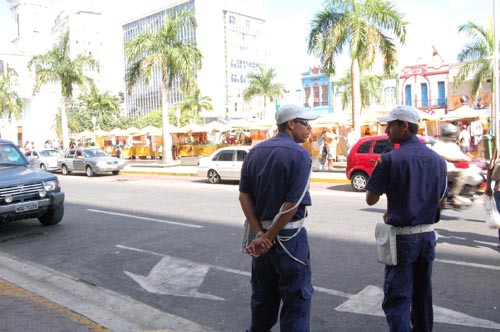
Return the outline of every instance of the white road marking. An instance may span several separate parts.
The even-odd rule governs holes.
[[[93,209],[87,209],[87,211],[98,213],[125,217],[135,219],[145,220],[168,224],[177,225],[186,227],[197,228],[204,228],[202,227],[204,226],[185,223],[178,222],[159,219],[146,217],[139,216],[127,214],[108,211],[99,210]]]
[[[498,266],[489,265],[473,263],[465,262],[461,261],[457,261],[441,259],[435,259],[436,262],[451,264],[458,265],[468,266],[480,268],[495,270],[499,270],[500,272],[500,267]]]
[[[158,264],[154,267],[147,277],[139,276],[124,272],[141,285],[146,290],[153,293],[212,299],[222,299],[212,295],[199,293],[197,290],[201,284],[209,268],[220,270],[250,277],[250,273],[214,265],[197,263],[189,260],[177,258],[156,252],[120,245],[116,245],[117,248],[151,254],[162,258]],[[316,291],[345,298],[348,300],[335,308],[336,311],[378,316],[384,316],[381,306],[384,294],[381,288],[369,285],[357,294],[352,294],[326,288],[314,286]],[[434,321],[448,324],[495,329],[500,330],[500,324],[495,322],[473,317],[463,313],[434,305]],[[478,268],[484,265],[475,264]],[[442,261],[448,263],[454,261]]]

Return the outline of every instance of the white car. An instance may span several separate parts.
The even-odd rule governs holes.
[[[251,146],[231,146],[219,149],[207,157],[203,157],[199,159],[197,167],[197,175],[201,177],[207,177],[210,183],[216,184],[223,180],[239,180],[240,178],[241,168],[245,157],[251,148]]]

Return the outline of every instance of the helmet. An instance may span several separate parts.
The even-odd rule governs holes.
[[[452,124],[445,124],[441,129],[442,134],[443,138],[452,138],[456,137],[457,133],[458,133],[459,129],[458,127]]]

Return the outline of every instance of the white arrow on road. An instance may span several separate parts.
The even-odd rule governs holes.
[[[116,245],[118,248],[151,254],[162,258],[146,277],[124,271],[129,276],[146,290],[151,293],[219,300],[225,299],[212,295],[201,293],[198,290],[210,268],[246,276],[250,276],[249,272],[208,264],[200,264],[189,260],[177,258],[156,252],[120,245]],[[336,311],[378,316],[384,316],[381,306],[383,298],[383,291],[378,287],[369,285],[357,294],[352,294],[316,286],[314,287],[315,291],[346,298],[349,299],[335,308]],[[448,324],[495,329],[500,330],[500,324],[495,322],[473,317],[463,313],[434,305],[434,321]]]

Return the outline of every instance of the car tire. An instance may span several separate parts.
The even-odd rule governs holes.
[[[63,175],[69,175],[70,173],[70,171],[68,169],[66,165],[62,165],[61,170]]]
[[[46,226],[50,226],[58,224],[62,219],[64,215],[64,205],[62,204],[52,209],[48,209],[46,213],[38,218],[39,222],[43,225]]]
[[[112,171],[113,176],[114,175],[117,175],[121,172],[118,170],[116,171]]]
[[[94,176],[94,172],[91,166],[86,166],[86,174],[89,178],[90,177]]]
[[[208,181],[213,184],[215,184],[220,183],[221,179],[219,174],[214,170],[209,170],[207,174]]]
[[[354,191],[359,192],[364,192],[365,190],[368,179],[368,175],[366,173],[358,171],[354,173],[351,177],[351,186]]]
[[[47,171],[47,166],[46,168],[45,164],[41,163],[43,164],[40,164],[40,169],[44,171]]]

